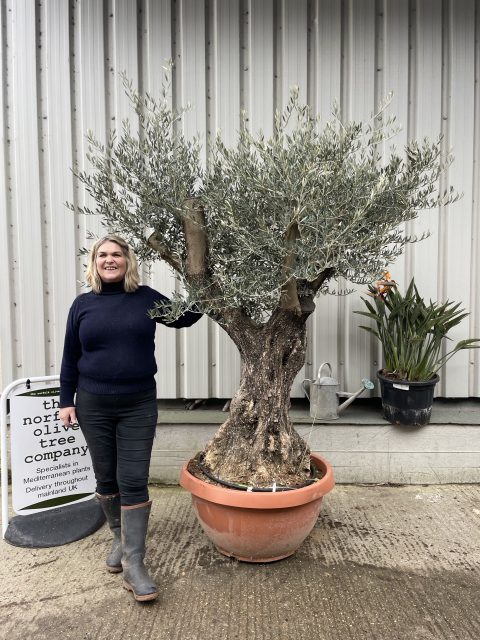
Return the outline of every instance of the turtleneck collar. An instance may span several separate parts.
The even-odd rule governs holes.
[[[125,293],[124,286],[124,282],[123,280],[119,282],[107,283],[102,281],[102,289],[100,293],[102,295],[109,295],[116,294]]]

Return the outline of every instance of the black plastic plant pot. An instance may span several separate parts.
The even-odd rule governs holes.
[[[418,381],[398,380],[385,375],[380,370],[377,374],[380,384],[384,419],[393,424],[420,426],[428,424],[430,420],[435,386],[439,380],[438,374],[430,380]]]

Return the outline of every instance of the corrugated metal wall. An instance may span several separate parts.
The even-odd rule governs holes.
[[[299,85],[301,94],[327,119],[334,99],[339,101],[346,116],[357,119],[366,117],[389,91],[395,92],[392,109],[404,127],[396,142],[399,147],[410,137],[445,135],[445,146],[453,146],[456,159],[444,181],[465,194],[455,206],[426,214],[412,226],[412,232],[432,231],[430,239],[411,247],[392,269],[395,279],[403,284],[414,274],[426,297],[461,300],[472,314],[452,335],[453,339],[480,334],[479,266],[480,260],[479,191],[480,107],[480,7],[473,0],[96,0],[1,0],[1,110],[2,152],[0,156],[1,386],[18,377],[57,373],[59,369],[65,321],[71,301],[80,290],[83,268],[76,251],[85,243],[87,230],[98,232],[98,220],[74,216],[64,208],[64,201],[85,202],[87,197],[69,170],[76,161],[85,164],[85,131],[91,128],[100,139],[129,112],[118,73],[125,69],[138,88],[159,94],[164,60],[175,59],[173,103],[191,102],[195,108],[185,116],[184,128],[187,135],[222,130],[227,142],[234,142],[242,107],[249,111],[251,127],[271,131],[273,110],[286,102],[291,85]],[[229,340],[217,326],[205,319],[186,332],[158,328],[159,397],[230,397],[239,382],[239,359]],[[310,322],[309,361],[297,380],[311,376],[322,361],[329,360],[345,388],[355,390],[363,376],[373,377],[380,364],[380,351],[358,327],[359,319],[351,312],[360,307],[359,292],[349,296],[320,298],[315,316]],[[480,396],[480,358],[476,352],[457,354],[443,374],[438,394],[451,397]],[[151,275],[152,284],[167,294],[176,286],[169,270],[158,264]],[[297,383],[293,395],[302,395]]]

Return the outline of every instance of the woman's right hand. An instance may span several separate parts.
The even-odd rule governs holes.
[[[65,426],[69,426],[78,424],[78,421],[76,415],[75,407],[64,407],[59,410],[59,417]]]

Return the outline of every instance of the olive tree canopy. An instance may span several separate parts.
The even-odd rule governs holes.
[[[128,239],[142,261],[165,260],[182,280],[184,295],[174,295],[171,308],[156,311],[173,316],[194,305],[212,317],[228,332],[242,355],[242,383],[232,403],[230,416],[206,449],[205,462],[221,477],[268,483],[281,469],[286,480],[308,473],[308,447],[294,431],[288,416],[290,388],[305,359],[305,321],[314,309],[315,294],[334,290],[339,277],[353,283],[369,283],[402,252],[406,243],[416,239],[406,236],[404,223],[416,218],[420,211],[456,200],[455,192],[439,194],[438,178],[452,158],[441,158],[441,141],[410,141],[402,154],[386,149],[396,130],[393,118],[385,119],[385,103],[369,122],[343,122],[338,110],[324,126],[308,107],[300,104],[295,88],[283,113],[276,113],[272,137],[251,134],[244,117],[236,146],[227,149],[219,135],[209,143],[207,167],[202,163],[200,141],[186,139],[180,130],[184,110],[171,111],[166,84],[159,100],[138,93],[125,81],[127,93],[138,117],[139,129],[133,132],[128,122],[103,145],[89,133],[91,170],[76,173],[95,201],[95,208],[70,206],[86,214],[101,214],[104,226]]]

